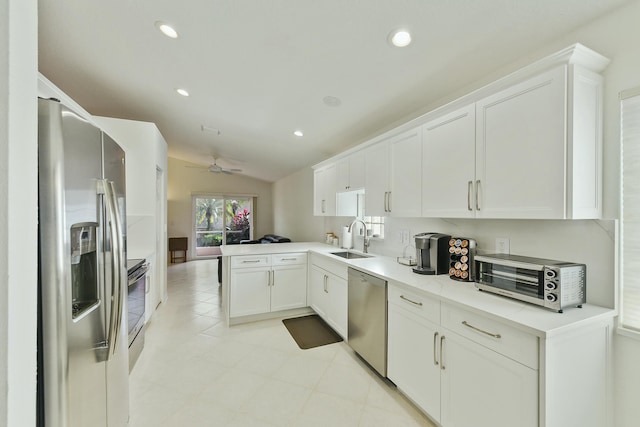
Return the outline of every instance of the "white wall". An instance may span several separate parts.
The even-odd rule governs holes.
[[[397,231],[408,230],[412,233],[424,231],[443,231],[477,238],[482,250],[493,251],[496,237],[510,237],[512,253],[584,262],[588,265],[588,297],[590,301],[609,306],[616,304],[615,280],[616,276],[615,254],[616,244],[614,237],[619,208],[619,165],[620,161],[619,124],[620,118],[618,92],[640,85],[640,50],[637,45],[640,35],[640,1],[632,1],[624,7],[600,18],[535,52],[524,52],[521,61],[487,76],[478,76],[478,85],[465,88],[454,96],[459,96],[531,62],[577,42],[581,43],[610,58],[612,62],[604,72],[604,187],[603,191],[604,217],[610,219],[599,221],[534,221],[393,219],[387,219],[387,238],[384,243],[373,242],[372,252],[395,256],[402,252],[402,245],[397,242]],[[616,425],[620,427],[636,426],[640,417],[640,406],[636,403],[640,392],[640,339],[617,334],[614,346]],[[318,242],[326,231],[334,231],[349,223],[349,218],[325,218],[323,229],[317,231],[318,219],[310,216],[295,218],[295,225],[288,225],[293,230],[302,229],[306,226],[313,230]],[[286,188],[289,194],[312,193],[312,186],[307,179],[292,179],[293,175],[274,183],[274,189]],[[276,212],[284,209],[281,203],[297,199],[278,195]],[[310,212],[312,208],[311,197],[304,199],[308,206],[299,208],[299,212]],[[294,176],[307,176],[302,171]],[[361,240],[354,243],[360,247]]]
[[[33,0],[0,0],[0,118],[0,425],[11,426],[35,426],[36,385],[37,253],[37,31],[37,2]]]
[[[287,237],[296,242],[311,241],[319,241],[324,237],[325,229],[325,218],[313,216],[313,169],[305,168],[274,183],[273,187],[274,213],[274,233]]]
[[[205,193],[235,196],[252,195],[257,197],[257,204],[254,200],[253,213],[253,236],[257,238],[274,232],[272,183],[237,174],[232,175],[212,173],[205,169],[186,167],[195,165],[181,160],[169,157],[168,162],[168,207],[167,211],[168,237],[189,237],[189,246],[193,247],[192,194]],[[189,260],[194,257],[194,251],[190,250],[187,255]]]

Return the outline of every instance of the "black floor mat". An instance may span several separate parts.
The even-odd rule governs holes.
[[[342,341],[342,337],[337,333],[316,314],[296,318],[284,319],[283,322],[288,331],[301,349],[308,349]]]

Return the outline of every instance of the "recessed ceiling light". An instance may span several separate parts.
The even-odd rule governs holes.
[[[298,130],[297,130],[293,132],[294,135],[298,137],[302,137],[304,135],[302,131]]]
[[[179,89],[176,89],[176,92],[181,95],[185,97],[191,96],[187,90],[181,88],[177,88]]]
[[[161,21],[156,21],[155,24],[158,29],[165,35],[170,38],[177,39],[178,35],[177,31],[171,26]]]
[[[391,32],[389,36],[389,39],[392,44],[397,47],[405,47],[410,44],[412,40],[411,35],[408,30],[404,29],[399,29]]]

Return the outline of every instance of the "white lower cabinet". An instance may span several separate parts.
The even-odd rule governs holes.
[[[312,262],[309,277],[309,304],[314,311],[345,339],[347,338],[347,298],[348,292],[346,274],[346,267],[337,266],[338,271],[334,270],[330,262],[324,262],[320,265],[316,264]],[[342,271],[344,268],[344,275]]]
[[[252,256],[234,256],[231,260],[229,317],[235,317],[253,315],[304,307],[307,305],[307,255],[303,253],[290,253],[288,254],[279,254]]]
[[[445,427],[526,427],[538,425],[538,371],[496,351],[500,347],[517,345],[523,347],[507,351],[511,357],[523,351],[525,361],[537,360],[537,338],[488,319],[482,320],[480,316],[441,304],[439,300],[390,284],[388,292],[388,376],[401,391],[433,419]],[[461,333],[477,334],[479,340],[489,339],[488,347],[457,333],[458,325],[453,325],[456,332],[445,327],[451,322],[458,322],[461,315],[464,320],[460,321]],[[518,334],[526,335],[523,340],[519,340]],[[534,355],[525,354],[533,349]]]
[[[540,335],[523,331],[518,324],[508,322],[477,310],[470,310],[403,285],[389,281],[388,294],[388,376],[404,394],[443,427],[562,427],[569,426],[592,427],[611,426],[611,360],[610,353],[613,325],[613,316],[603,317],[552,333],[540,331]],[[569,315],[549,312],[550,316]]]
[[[534,427],[538,426],[538,371],[530,368],[443,328],[441,339],[442,352],[441,369],[441,425],[448,427],[496,427],[503,426]]]
[[[389,303],[388,308],[388,376],[404,394],[410,398],[414,403],[436,420],[440,421],[440,368],[437,358],[438,341],[439,335],[438,326],[419,316],[395,304]],[[428,339],[433,336],[433,340]]]

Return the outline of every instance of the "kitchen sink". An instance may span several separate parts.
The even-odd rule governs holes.
[[[369,258],[372,255],[368,255],[352,252],[346,251],[343,251],[339,252],[331,252],[330,254],[344,258],[349,259]]]

